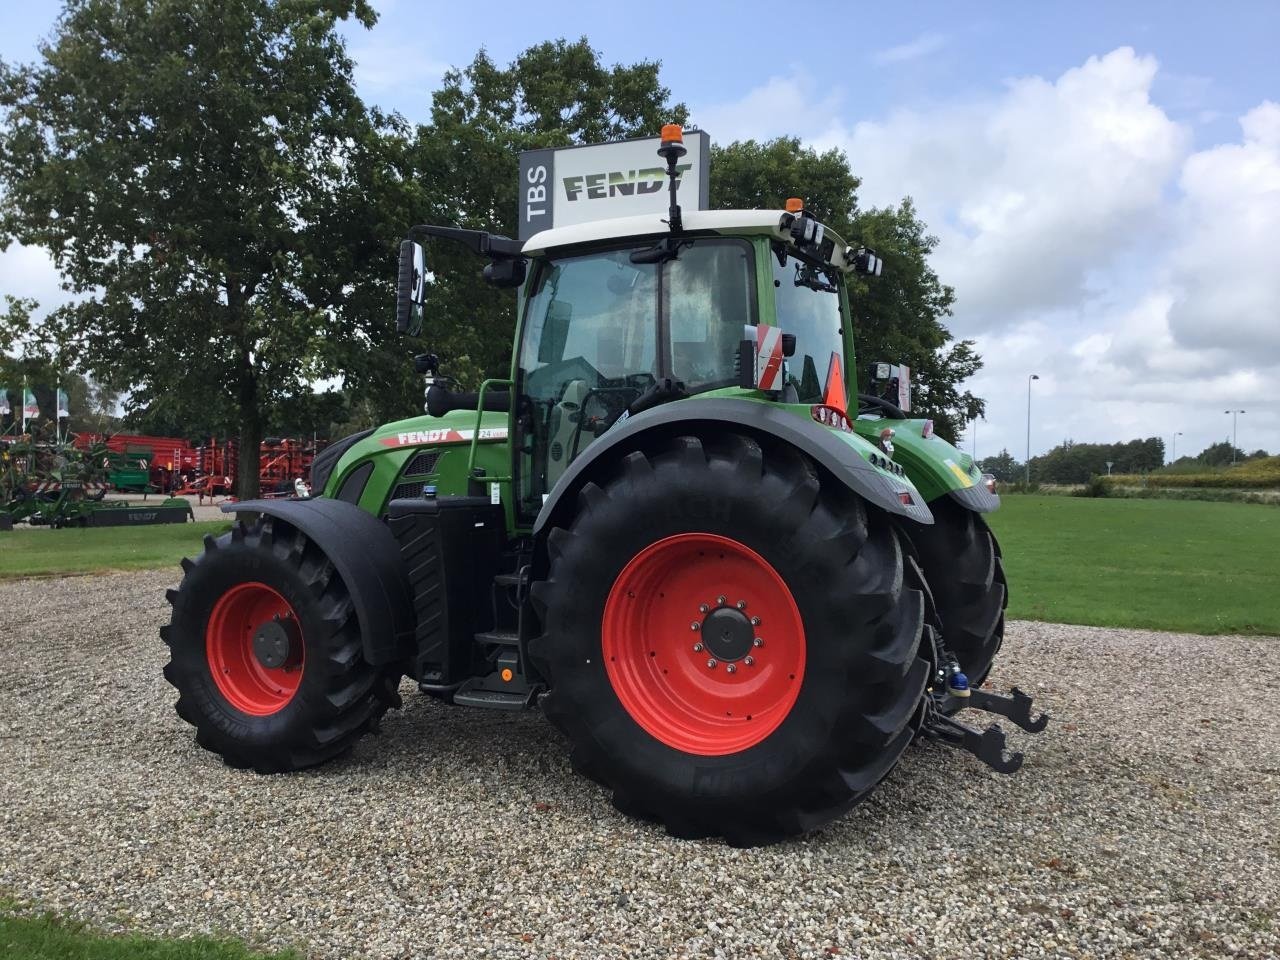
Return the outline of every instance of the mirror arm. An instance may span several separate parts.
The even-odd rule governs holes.
[[[411,227],[405,236],[410,239],[417,237],[432,237],[460,242],[475,254],[489,257],[494,260],[504,260],[515,259],[521,256],[522,242],[504,236],[477,230],[422,224]]]

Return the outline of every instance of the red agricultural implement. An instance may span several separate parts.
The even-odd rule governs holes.
[[[144,492],[157,491],[202,497],[228,496],[233,494],[238,462],[238,443],[234,440],[211,438],[195,444],[180,438],[127,434],[104,435],[80,434],[73,441],[78,448],[87,451],[96,446],[105,447],[112,462],[103,466],[112,473],[116,488]],[[269,437],[261,443],[259,479],[262,492],[265,496],[293,494],[296,480],[308,481],[315,454],[326,445],[327,441]]]

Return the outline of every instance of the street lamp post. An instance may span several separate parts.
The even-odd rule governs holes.
[[[1232,415],[1233,421],[1232,444],[1232,464],[1234,465],[1237,461],[1236,457],[1237,443],[1237,415],[1247,412],[1242,409],[1232,409],[1223,412]]]
[[[1177,437],[1183,435],[1182,432],[1175,432],[1172,437],[1172,443],[1170,460],[1170,464],[1176,461],[1176,441]]]
[[[1030,476],[1030,448],[1031,426],[1031,381],[1040,379],[1037,374],[1032,374],[1028,376],[1027,405],[1026,444],[1025,481],[1025,486],[1029,488]]]

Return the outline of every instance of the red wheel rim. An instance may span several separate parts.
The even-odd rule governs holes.
[[[707,533],[686,533],[659,540],[639,552],[620,573],[606,601],[602,623],[602,649],[608,678],[623,707],[642,728],[661,742],[682,752],[710,756],[736,753],[760,743],[776,730],[794,706],[802,683],[806,649],[803,625],[796,603],[782,578],[759,554],[733,539]]]
[[[211,612],[206,631],[206,654],[211,675],[217,688],[231,706],[244,713],[256,716],[272,715],[283,709],[296,695],[303,674],[303,646],[295,612],[286,599],[274,589],[260,582],[247,582],[235,586],[220,597]],[[254,638],[259,629],[277,619],[289,625],[296,639],[291,645],[285,662],[277,667],[265,666],[254,651]]]

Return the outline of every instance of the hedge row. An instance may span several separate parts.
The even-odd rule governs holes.
[[[1280,456],[1252,461],[1213,472],[1172,474],[1153,473],[1145,475],[1114,475],[1107,479],[1111,485],[1165,488],[1265,489],[1280,488]]]

